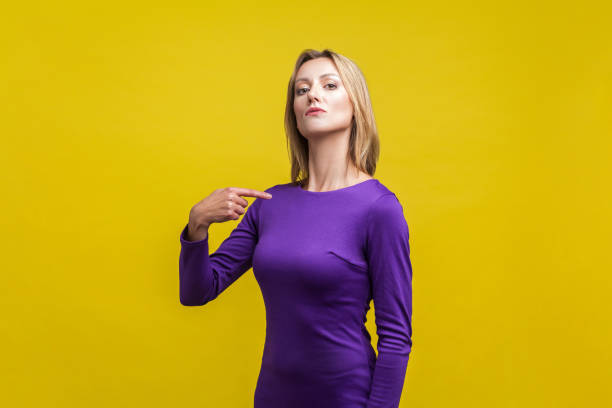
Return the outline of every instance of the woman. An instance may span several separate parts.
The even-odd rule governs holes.
[[[262,292],[266,310],[266,338],[254,402],[255,408],[398,407],[412,344],[412,275],[408,228],[401,205],[394,193],[373,177],[379,150],[379,142],[365,79],[356,65],[346,57],[327,49],[322,51],[306,50],[299,56],[289,83],[285,120],[285,126],[291,154],[291,183],[273,185],[264,192],[251,189],[231,187],[216,190],[191,209],[188,223],[180,235],[181,249],[179,262],[180,300],[184,306],[203,305],[213,300],[251,267]],[[241,214],[246,214],[237,226],[213,254],[209,254],[207,229],[211,223],[237,219]],[[370,335],[364,325],[370,301],[374,302],[378,357],[372,348]],[[240,196],[257,197],[245,212],[248,202]]]

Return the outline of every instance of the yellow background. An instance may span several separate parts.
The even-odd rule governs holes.
[[[1,19],[2,236],[0,318],[1,365],[2,406],[75,407],[251,407],[265,337],[265,313],[262,297],[251,270],[206,307],[185,307],[179,304],[178,277],[179,236],[192,206],[217,188],[235,186],[262,189],[290,180],[283,124],[286,87],[296,57],[304,48],[330,48],[356,61],[368,80],[383,150],[376,177],[400,197],[410,229],[414,277],[413,346],[400,407],[603,407],[611,404],[612,286],[610,252],[611,203],[612,11],[608,2],[509,1],[373,3],[369,1],[331,2],[125,2],[100,3],[28,2],[3,8]],[[211,251],[217,248],[239,221],[211,226]],[[376,344],[372,309],[367,322]]]

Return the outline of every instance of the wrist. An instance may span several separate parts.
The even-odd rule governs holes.
[[[208,231],[210,224],[206,223],[201,223],[196,225],[189,223],[187,229],[187,234],[188,240],[193,241],[200,241],[208,236]]]

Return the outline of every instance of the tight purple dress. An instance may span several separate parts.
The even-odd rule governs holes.
[[[351,408],[398,407],[412,344],[412,268],[410,258],[409,233],[402,206],[396,196],[377,179],[370,179],[348,187],[325,192],[308,192],[295,183],[279,184],[264,190],[273,195],[271,199],[256,198],[248,207],[240,222],[214,253],[209,254],[208,238],[191,242],[186,240],[187,224],[180,235],[181,249],[179,259],[180,303],[186,306],[202,306],[216,298],[251,267],[264,299],[266,314],[266,338],[254,399],[254,408]],[[376,356],[365,324],[366,317],[372,298],[378,339]]]

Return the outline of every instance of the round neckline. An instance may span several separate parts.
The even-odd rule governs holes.
[[[312,191],[304,190],[298,183],[297,185],[297,189],[306,194],[317,195],[326,195],[332,193],[341,192],[349,190],[354,189],[365,184],[369,182],[375,181],[379,180],[375,178],[371,178],[355,184],[345,187],[333,190],[316,192],[318,191]]]

